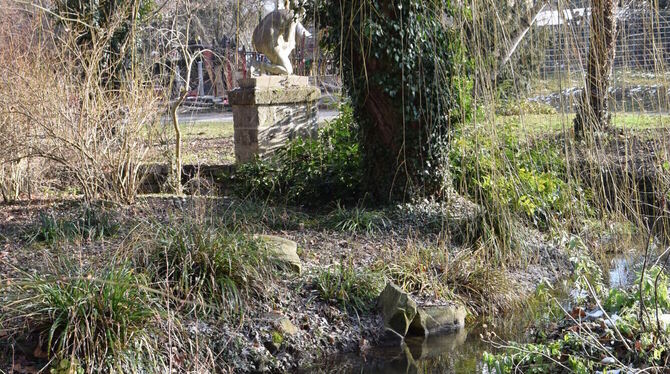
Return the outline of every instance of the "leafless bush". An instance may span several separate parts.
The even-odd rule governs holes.
[[[27,163],[21,160],[25,152],[25,127],[20,126],[14,119],[11,114],[13,110],[12,106],[3,104],[12,100],[8,95],[8,88],[13,82],[9,79],[6,69],[2,68],[0,72],[0,91],[2,104],[0,106],[0,148],[0,196],[4,202],[17,199],[23,191],[27,181]],[[22,47],[30,43],[29,32],[26,32],[27,17],[21,17],[20,11],[5,0],[0,0],[0,6],[3,10],[0,15],[0,65],[4,67],[14,59],[20,56],[13,56],[22,53]]]
[[[113,31],[92,28],[85,30],[96,34],[90,43],[81,43],[81,36],[52,14],[39,8],[15,10],[25,16],[34,31],[32,35],[23,31],[21,40],[15,40],[0,49],[0,132],[6,140],[0,158],[3,169],[13,171],[25,158],[40,158],[59,165],[64,172],[74,177],[83,196],[88,200],[100,198],[124,202],[133,202],[142,177],[140,166],[148,151],[147,129],[158,120],[158,101],[146,74],[135,66],[136,54],[133,45],[128,45],[130,58],[110,64],[101,64],[107,53],[106,46],[114,35]],[[121,10],[114,21],[121,22],[125,10]],[[10,33],[5,32],[5,38],[13,39]],[[5,30],[13,25],[5,23]]]

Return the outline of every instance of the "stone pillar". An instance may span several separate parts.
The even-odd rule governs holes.
[[[237,163],[244,163],[252,160],[257,156],[263,156],[269,154],[290,140],[300,136],[307,137],[313,137],[317,135],[318,127],[318,101],[320,97],[320,90],[313,86],[309,85],[308,77],[292,76],[263,76],[239,80],[240,87],[229,93],[229,101],[233,108],[235,153]]]

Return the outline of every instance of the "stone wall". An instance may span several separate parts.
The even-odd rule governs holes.
[[[235,165],[188,165],[183,165],[181,179],[186,194],[205,194],[215,189],[224,190],[229,187],[222,183],[227,179],[226,177],[233,174],[235,170]],[[170,165],[162,164],[146,164],[141,167],[140,173],[143,177],[140,187],[140,192],[145,194],[170,192],[171,188],[168,185],[168,180],[171,169]]]
[[[670,110],[670,88],[662,85],[647,86],[613,87],[609,88],[610,102],[610,108],[614,111],[639,112],[664,112]],[[529,102],[536,102],[546,104],[553,107],[559,111],[574,112],[582,95],[583,88],[573,87],[559,92],[538,96],[528,99]]]

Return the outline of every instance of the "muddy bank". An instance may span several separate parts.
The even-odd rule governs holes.
[[[237,372],[258,371],[284,372],[306,367],[344,353],[358,354],[380,344],[383,322],[376,306],[376,297],[389,277],[397,282],[404,279],[413,296],[425,303],[456,299],[466,304],[471,314],[498,312],[517,303],[543,280],[554,281],[566,271],[567,255],[537,231],[524,227],[528,266],[489,270],[473,256],[473,238],[466,238],[476,224],[476,214],[457,213],[455,206],[472,207],[464,203],[441,207],[430,203],[375,213],[371,224],[347,231],[338,229],[332,214],[318,214],[277,207],[259,206],[228,198],[197,198],[146,197],[135,206],[106,208],[120,224],[119,232],[110,237],[65,239],[46,244],[30,238],[46,216],[75,217],[80,208],[79,202],[47,201],[0,206],[0,226],[1,238],[0,269],[5,280],[20,278],[22,269],[31,272],[44,270],[50,258],[71,256],[88,269],[95,270],[132,248],[141,238],[136,233],[148,222],[169,226],[190,218],[215,217],[250,234],[270,234],[296,241],[302,266],[301,273],[283,271],[275,275],[271,283],[264,284],[262,294],[247,296],[242,313],[233,318],[210,312],[205,315],[192,315],[187,304],[174,310],[180,321],[178,335],[191,345],[199,348],[191,351],[175,346],[185,371],[191,356],[216,370]],[[328,297],[323,290],[323,283],[362,282],[361,273],[365,275],[364,285],[374,284],[361,309],[351,309],[338,292],[355,292],[344,288]],[[39,340],[27,342],[21,351],[12,348],[12,340],[4,340],[2,348],[7,362],[45,364],[49,359],[37,353],[44,351]],[[165,343],[165,336],[159,333],[156,337],[158,345]],[[147,331],[152,331],[167,322],[163,321],[157,326],[146,326]],[[445,236],[445,226],[454,234]]]

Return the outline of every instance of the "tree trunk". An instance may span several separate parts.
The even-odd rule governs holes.
[[[469,102],[465,99],[468,82],[463,75],[467,62],[456,27],[449,25],[460,19],[458,10],[447,1],[401,0],[371,1],[365,0],[317,1],[315,12],[326,31],[322,43],[337,52],[333,54],[334,64],[340,66],[343,86],[349,96],[359,128],[360,149],[363,156],[363,189],[368,193],[366,197],[377,203],[409,200],[415,196],[437,195],[448,188],[444,175],[448,170],[446,154],[451,125],[468,116]]]
[[[183,194],[183,190],[181,181],[182,171],[182,156],[181,152],[182,148],[182,144],[181,140],[182,136],[177,113],[178,109],[185,100],[188,92],[186,90],[182,90],[180,96],[171,108],[170,112],[175,132],[175,156],[172,173],[172,183],[175,194],[179,195]]]
[[[395,110],[398,106],[397,99],[394,100],[380,88],[370,87],[364,106],[366,112],[365,116],[369,124],[363,132],[361,141],[365,150],[365,160],[368,189],[372,193],[377,201],[389,201],[394,199],[394,195],[399,196],[404,196],[408,181],[406,168],[407,164],[405,158],[415,156],[411,150],[402,148],[409,145],[403,143],[401,138],[403,122],[402,114]],[[413,130],[407,129],[407,133]]]
[[[400,88],[405,82],[399,84],[397,97],[392,97],[384,87],[371,80],[367,82],[362,109],[366,113],[358,113],[357,117],[367,123],[362,126],[361,139],[364,156],[366,190],[371,193],[373,200],[380,203],[387,203],[391,201],[405,201],[413,190],[419,188],[419,168],[423,167],[424,152],[428,145],[428,137],[421,137],[422,131],[426,131],[427,124],[404,118],[402,92]],[[353,55],[356,65],[366,68],[365,73],[361,72],[361,76],[378,76],[392,70],[398,63],[393,60],[378,58],[368,53]],[[384,16],[390,19],[396,19],[401,15],[394,10],[394,1],[381,7]],[[409,71],[405,74],[417,74]]]
[[[612,0],[592,0],[591,13],[590,40],[585,87],[581,103],[574,121],[575,135],[578,139],[598,131],[609,130],[611,119],[608,107],[608,90],[615,56],[616,44],[616,2]]]

